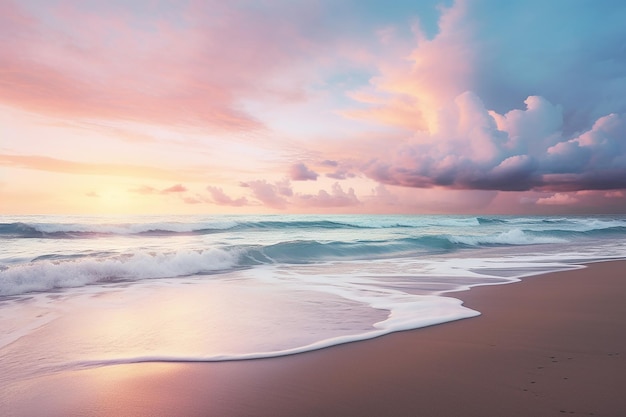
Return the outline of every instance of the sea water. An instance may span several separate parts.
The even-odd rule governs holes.
[[[462,292],[476,286],[511,283],[529,275],[579,267],[584,262],[626,258],[626,216],[567,217],[330,215],[224,216],[103,217],[33,216],[1,216],[0,226],[0,384],[70,369],[150,361],[217,361],[280,356],[479,315],[461,304]]]

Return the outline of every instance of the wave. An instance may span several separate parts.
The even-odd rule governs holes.
[[[243,231],[289,229],[365,229],[369,226],[329,221],[263,221],[251,222],[218,221],[206,223],[166,222],[160,223],[124,223],[118,224],[42,223],[25,223],[21,222],[9,223],[0,223],[0,238],[86,238],[113,235],[130,235],[153,236],[182,235],[199,235],[232,231]]]
[[[488,217],[456,216],[366,216],[361,218],[357,216],[339,218],[330,220],[318,218],[308,219],[290,218],[284,219],[256,219],[251,221],[244,217],[240,219],[230,217],[199,221],[177,221],[118,223],[98,223],[90,222],[82,223],[24,222],[0,223],[0,238],[40,238],[57,239],[90,238],[106,236],[155,236],[198,235],[263,231],[314,230],[321,231],[344,230],[392,229],[421,230],[426,227],[447,228],[454,233],[461,232],[465,229],[479,227],[506,227],[545,231],[549,229],[586,232],[596,230],[612,232],[623,232],[626,222],[622,219],[582,218],[561,218],[527,217],[519,218],[500,216]]]
[[[486,236],[468,236],[432,235],[408,237],[386,240],[329,241],[305,240],[284,241],[265,245],[234,245],[201,250],[182,250],[167,252],[151,252],[139,250],[135,253],[114,253],[110,251],[63,254],[41,254],[28,263],[0,266],[0,295],[4,296],[60,288],[80,286],[97,283],[158,278],[169,278],[226,271],[263,264],[301,264],[339,260],[353,260],[399,258],[446,253],[463,249],[501,245],[523,245],[565,242],[560,238],[533,235],[518,229]]]
[[[309,216],[217,216],[213,217],[194,217],[185,222],[181,217],[152,218],[133,223],[97,223],[98,219],[42,217],[37,218],[15,217],[13,222],[0,223],[0,248],[5,249],[0,260],[0,296],[11,295],[122,280],[138,280],[154,278],[170,278],[250,268],[265,264],[310,264],[323,262],[421,257],[487,248],[544,244],[580,244],[586,241],[622,242],[626,232],[626,220],[622,217],[579,217],[561,218],[553,217],[463,216],[337,216],[333,217]],[[169,239],[181,235],[193,236],[185,239]],[[101,236],[117,238],[90,241]],[[19,241],[27,238],[40,238],[30,241]]]
[[[264,263],[278,263],[299,264],[323,261],[339,260],[379,259],[395,257],[417,256],[425,254],[443,253],[458,249],[458,245],[445,236],[424,236],[413,238],[405,238],[386,241],[373,241],[361,240],[353,242],[344,242],[338,241],[322,242],[314,240],[299,240],[282,242],[262,247],[250,247],[245,251],[243,256],[249,265]]]
[[[484,236],[459,236],[451,237],[451,241],[471,246],[492,246],[501,245],[514,246],[539,244],[562,243],[568,242],[567,240],[561,238],[541,235],[537,236],[520,229],[512,229],[508,231]]]
[[[204,234],[217,232],[229,229],[237,225],[233,222],[217,222],[213,224],[202,224],[178,222],[152,223],[99,224],[81,223],[29,223],[18,222],[14,223],[0,223],[0,236],[7,238],[85,238],[112,235],[168,235],[191,234]]]
[[[213,249],[202,251],[181,251],[166,253],[153,253],[143,252],[132,254],[120,254],[112,256],[66,257],[43,258],[26,264],[5,266],[0,269],[0,296],[6,296],[64,288],[85,286],[91,284],[159,278],[170,278],[205,273],[213,273],[232,269],[237,266],[239,257],[238,251],[228,251],[220,249]]]
[[[305,240],[293,240],[264,245],[233,245],[200,250],[184,250],[161,252],[138,250],[134,253],[116,253],[108,251],[61,254],[43,254],[26,263],[0,266],[0,296],[5,296],[92,284],[160,278],[170,278],[229,271],[241,268],[249,268],[263,264],[303,264],[342,260],[363,260],[416,257],[447,253],[465,249],[506,245],[523,245],[565,242],[560,237],[536,236],[518,229],[486,236],[470,236],[430,235],[406,237],[386,240],[329,241]]]

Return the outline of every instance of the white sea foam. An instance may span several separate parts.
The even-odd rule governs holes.
[[[132,254],[112,256],[101,258],[84,258],[56,261],[48,260],[8,266],[0,272],[0,296],[13,295],[62,288],[77,287],[100,282],[107,282],[119,280],[134,280],[175,277],[196,274],[203,272],[216,271],[230,269],[238,262],[239,254],[235,251],[227,251],[219,249],[209,249],[196,251],[182,250],[167,253],[158,253],[140,252]]]
[[[233,221],[216,221],[212,222],[200,222],[196,223],[176,222],[159,222],[106,224],[78,223],[31,223],[27,225],[40,232],[49,234],[56,233],[92,233],[128,235],[158,231],[180,233],[187,233],[202,230],[225,230],[234,227],[237,223]]]
[[[626,257],[624,218],[496,218],[420,216],[316,216],[166,217],[154,217],[134,222],[106,219],[88,219],[25,216],[1,219],[0,237],[0,380],[19,378],[57,368],[159,360],[178,361],[228,360],[285,355],[477,315],[457,300],[441,295],[478,286],[513,282],[523,276],[567,268],[578,262]],[[34,225],[46,233],[86,233],[82,236],[44,236],[19,230],[22,224]],[[166,230],[174,233],[141,233]]]
[[[567,240],[560,238],[545,236],[535,236],[527,233],[520,229],[512,229],[510,230],[490,235],[468,236],[454,236],[450,237],[451,241],[473,246],[494,244],[505,245],[527,245],[538,244],[561,243],[567,242]]]

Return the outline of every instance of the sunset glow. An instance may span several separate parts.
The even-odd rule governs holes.
[[[626,5],[617,1],[545,1],[505,2],[486,0],[396,1],[389,3],[350,1],[148,1],[0,0],[0,214],[318,213],[625,213],[626,201]]]

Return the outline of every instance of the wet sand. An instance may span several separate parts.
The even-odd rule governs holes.
[[[4,416],[273,416],[420,416],[431,417],[600,416],[620,417],[626,414],[626,260],[593,264],[587,268],[526,278],[521,283],[477,288],[452,295],[465,301],[465,305],[483,313],[478,317],[281,358],[217,363],[151,363],[115,366],[61,373],[3,387],[0,414]]]

